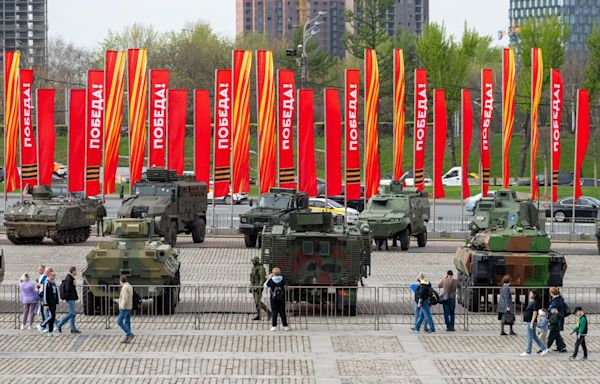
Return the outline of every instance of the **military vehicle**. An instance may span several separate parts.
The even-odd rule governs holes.
[[[303,192],[297,192],[293,189],[272,188],[269,192],[260,196],[258,200],[257,206],[245,213],[240,215],[239,231],[244,235],[244,240],[246,247],[253,247],[260,246],[260,237],[264,226],[279,224],[285,222],[292,211],[309,211],[309,199],[307,194]]]
[[[194,243],[202,243],[205,237],[206,227],[207,194],[208,190],[206,183],[193,181],[190,177],[178,177],[175,172],[157,168],[149,168],[147,172],[147,181],[141,181],[135,184],[133,194],[125,198],[118,212],[118,217],[127,218],[160,217],[160,226],[155,230],[174,248],[179,233],[191,233]]]
[[[91,227],[96,221],[96,202],[92,200],[52,198],[52,191],[49,186],[38,185],[32,188],[32,200],[25,200],[17,203],[7,208],[4,216],[7,238],[14,244],[41,244],[45,236],[51,239],[58,245],[84,242],[89,238]]]
[[[358,225],[366,223],[370,227],[372,236],[376,243],[378,249],[388,248],[387,239],[391,239],[395,242],[400,239],[401,250],[409,250],[410,236],[416,236],[419,248],[427,245],[427,231],[426,224],[430,218],[430,210],[427,191],[419,191],[414,188],[402,188],[402,181],[393,181],[389,186],[385,186],[383,193],[373,196],[369,201],[366,208],[358,217]]]
[[[110,235],[109,239],[100,241],[86,256],[86,267],[82,274],[83,278],[83,293],[82,302],[85,315],[92,315],[116,312],[115,306],[119,297],[119,279],[121,275],[126,275],[130,284],[136,286],[135,291],[136,301],[152,301],[152,312],[156,314],[173,314],[179,300],[180,282],[180,263],[177,252],[168,244],[163,243],[153,229],[160,227],[160,218],[120,218],[104,221],[104,233]]]
[[[314,286],[316,289],[291,289],[289,297],[292,302],[304,301],[314,304],[333,304],[337,310],[345,314],[354,316],[356,313],[357,289],[359,282],[370,274],[370,238],[368,225],[364,224],[360,227],[345,227],[335,226],[331,212],[291,212],[287,222],[265,227],[263,232],[261,258],[262,263],[268,265],[270,272],[275,266],[280,268],[290,287],[298,287]]]
[[[528,199],[518,199],[516,192],[511,190],[497,190],[493,197],[480,199],[476,204],[473,214],[473,219],[469,225],[469,229],[472,236],[480,231],[490,228],[505,228],[509,229],[515,227],[518,218],[522,226],[544,229],[545,221],[545,211],[537,209],[534,202]]]
[[[507,274],[511,276],[513,286],[542,288],[562,285],[567,266],[564,256],[550,249],[551,245],[550,237],[543,232],[536,228],[525,228],[517,221],[516,225],[508,229],[488,229],[477,233],[470,239],[464,247],[459,247],[456,252],[454,263],[458,271],[458,281],[461,286],[458,301],[472,311],[479,311],[482,298],[487,305],[488,295],[497,295],[502,284],[502,277]],[[543,291],[544,304],[548,303],[548,290]],[[498,287],[498,289],[480,289],[476,287]]]

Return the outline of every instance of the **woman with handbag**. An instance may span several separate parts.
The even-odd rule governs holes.
[[[515,335],[517,334],[513,331],[513,327],[515,320],[513,309],[513,304],[511,291],[509,286],[511,281],[510,275],[505,275],[503,278],[503,285],[500,291],[500,295],[497,310],[498,308],[498,318],[501,322],[501,335],[507,335],[504,329],[505,325],[509,325],[510,329],[510,335]]]

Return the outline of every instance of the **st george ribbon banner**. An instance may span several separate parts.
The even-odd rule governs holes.
[[[233,161],[232,165],[233,177],[233,193],[238,193],[249,192],[249,151],[250,129],[250,82],[252,55],[251,51],[234,50],[233,55],[232,75],[233,103]]]
[[[166,162],[167,130],[168,116],[169,70],[150,70],[150,77],[149,127],[148,158],[148,166],[151,167],[165,168]]]
[[[264,50],[260,50],[256,52],[257,60],[257,77],[256,75],[257,87],[258,144],[259,178],[259,193],[267,193],[270,189],[276,185],[277,171],[276,134],[275,81],[274,77],[273,56],[272,51]]]
[[[394,49],[394,55],[393,70],[394,74],[393,95],[393,118],[394,116],[393,125],[393,180],[399,180],[403,174],[402,166],[404,141],[405,117],[405,79],[404,58],[402,49]]]
[[[536,165],[539,136],[539,105],[541,100],[543,81],[543,71],[542,52],[540,48],[532,48],[531,57],[531,152],[530,167],[531,199],[535,201],[538,197],[538,186],[536,176]]]
[[[215,120],[214,124],[215,128],[214,141],[214,154],[213,167],[214,189],[214,198],[220,198],[229,194],[230,189],[231,175],[230,165],[231,157],[231,148],[232,110],[231,105],[232,99],[231,74],[231,70],[216,70],[215,77]]]
[[[579,89],[577,95],[577,115],[576,138],[574,181],[574,200],[578,199],[582,196],[580,177],[581,179],[581,172],[589,141],[590,133],[590,124],[589,93],[587,89]],[[572,212],[575,213],[574,207]],[[572,220],[573,223],[576,220]]]
[[[128,49],[128,95],[129,117],[129,139],[130,159],[129,163],[130,171],[130,185],[133,185],[141,179],[142,170],[146,151],[147,131],[146,127],[148,104],[148,84],[147,53],[147,49]]]
[[[337,89],[324,89],[325,111],[324,110],[325,121],[325,152],[326,196],[338,196],[342,194],[342,123],[341,111],[339,97]]]
[[[482,196],[487,197],[489,185],[491,160],[490,159],[490,145],[491,133],[490,129],[493,116],[494,99],[493,90],[494,92],[493,73],[491,69],[482,69],[481,76],[481,121],[480,144],[482,179],[481,188],[482,186]]]
[[[293,143],[293,124],[295,120],[296,98],[295,74],[293,70],[278,70],[278,115],[279,133],[278,131],[279,141],[278,146],[279,160],[278,164],[279,184],[281,188],[296,188]]]
[[[357,69],[347,69],[345,79],[345,178],[345,200],[357,200],[361,198],[361,176],[359,143],[360,145],[359,112],[360,84],[360,71]]]
[[[414,94],[414,105],[415,109],[414,120],[414,156],[413,169],[414,185],[418,191],[424,190],[424,172],[425,150],[427,130],[427,121],[428,117],[427,112],[427,79],[426,70],[422,68],[415,69]]]
[[[105,138],[104,151],[104,178],[103,185],[104,195],[115,192],[115,182],[116,170],[118,166],[123,106],[125,63],[126,56],[124,51],[107,51],[105,65],[105,127],[104,134]]]
[[[85,188],[85,164],[86,142],[86,124],[85,120],[86,90],[82,89],[69,89],[68,106],[68,192],[83,192]]]
[[[317,197],[317,179],[315,158],[314,135],[314,94],[313,90],[305,89],[298,90],[299,111],[298,116],[298,162],[299,190],[306,193],[312,197]]]
[[[96,196],[101,193],[100,182],[100,170],[102,165],[103,155],[104,99],[104,71],[100,70],[89,70],[87,79],[86,122],[86,181],[85,196]]]
[[[462,140],[461,147],[461,179],[462,191],[461,195],[462,199],[470,198],[470,187],[468,181],[469,174],[468,169],[469,156],[472,140],[472,132],[473,114],[470,93],[466,88],[461,91],[461,120],[462,132],[461,139]]]
[[[503,86],[502,91],[503,102],[502,106],[503,110],[502,117],[502,163],[503,170],[502,174],[503,182],[503,189],[509,188],[510,172],[510,146],[512,137],[512,133],[514,125],[515,111],[516,75],[514,52],[512,48],[505,48],[503,52],[503,71],[502,82]]]
[[[5,121],[4,128],[5,181],[5,198],[7,193],[17,189],[20,185],[19,178],[17,159],[19,135],[19,71],[20,51],[4,51],[4,117]]]
[[[38,174],[37,148],[34,130],[32,107],[33,103],[33,89],[34,71],[29,69],[20,69],[20,125],[21,143],[20,147],[21,151],[21,189],[24,190],[32,187],[37,184]]]
[[[169,90],[168,121],[168,161],[167,166],[169,170],[175,170],[178,176],[183,175],[184,167],[184,152],[186,128],[187,106],[187,90],[178,90]]]
[[[39,146],[39,154],[40,174],[39,179],[41,185],[51,185],[54,168],[55,140],[56,135],[55,130],[54,117],[55,89],[38,89],[37,94],[37,125],[39,142],[44,144]]]
[[[194,158],[195,180],[204,182],[209,186],[210,178],[210,162],[211,124],[210,101],[208,90],[195,90],[194,95]]]
[[[434,89],[434,133],[433,154],[434,158],[433,181],[433,198],[436,199],[445,197],[444,186],[442,182],[443,168],[443,164],[446,144],[447,132],[447,114],[445,96],[445,91],[442,89]]]
[[[378,64],[375,50],[366,49],[364,61],[365,75],[365,178],[365,198],[368,199],[377,194],[380,182],[379,146],[378,135],[378,112],[379,90],[379,75]]]
[[[552,192],[552,202],[556,202],[558,198],[557,192],[558,176],[560,168],[560,157],[561,153],[560,138],[560,128],[563,105],[564,85],[560,71],[552,68],[551,73],[551,127],[551,164],[552,176],[551,180]]]

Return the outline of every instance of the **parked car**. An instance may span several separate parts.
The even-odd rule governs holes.
[[[346,203],[347,207],[353,208],[359,212],[363,212],[365,204],[364,195],[364,185],[361,186],[360,198],[355,200],[348,200]],[[341,194],[337,196],[327,196],[327,198],[336,202],[340,204],[340,205],[344,205],[345,195],[345,185],[343,185]],[[323,193],[319,193],[318,198],[325,198],[325,190],[326,189],[322,188]]]
[[[234,198],[233,203],[237,205],[241,204],[244,201],[248,200],[248,193],[234,193],[232,198]],[[229,205],[232,203],[231,198],[232,200],[231,192],[228,195],[214,199],[216,204],[224,204]],[[207,200],[209,204],[212,204],[213,194],[213,183],[211,180],[209,187],[209,191],[207,195]]]
[[[512,181],[510,183],[511,186],[529,186],[531,185],[530,180],[529,178],[520,178]]]
[[[574,172],[559,172],[557,179],[557,185],[573,185],[574,176]],[[536,179],[539,186],[545,185],[547,179],[549,183],[546,185],[550,185],[551,179],[551,173],[547,172],[546,174],[540,173],[536,175]]]
[[[445,186],[461,186],[462,174],[462,167],[457,166],[453,167],[442,176],[442,184]],[[472,172],[468,174],[469,178],[468,181],[470,185],[475,185],[479,184],[479,174]]]
[[[404,178],[404,182],[406,186],[414,186],[414,181],[413,172],[414,171],[410,170],[404,173],[402,177]],[[432,179],[429,175],[425,173],[424,178],[424,184],[425,186],[429,186],[433,185]],[[390,180],[382,180],[382,182],[380,182],[380,185],[387,185],[385,184],[386,182],[388,186],[391,182],[391,178]]]
[[[600,200],[589,196],[582,196],[575,201],[575,220],[588,221],[597,218],[600,207]],[[546,217],[551,217],[553,214],[553,221],[560,222],[568,221],[572,218],[573,210],[573,200],[573,197],[564,198],[555,203],[551,212],[551,204],[546,204],[544,205]]]
[[[331,199],[319,198],[309,198],[309,207],[311,211],[320,212],[330,212],[333,214],[334,218],[336,224],[342,224],[345,216],[347,224],[356,224],[357,219],[359,214],[358,210],[349,207],[345,209],[343,205]]]
[[[51,185],[52,197],[55,198],[65,198],[69,197],[69,195],[68,188],[66,184],[53,184]]]
[[[467,199],[464,208],[467,212],[473,212],[475,208],[476,203],[482,198],[482,193],[478,193],[478,194],[472,196]],[[487,196],[485,197],[489,198],[493,197],[495,193],[495,191],[488,191]]]
[[[593,180],[595,179],[591,178],[581,178],[580,180],[580,184],[581,186],[592,187],[600,187],[600,179]],[[573,185],[573,181],[568,185]]]

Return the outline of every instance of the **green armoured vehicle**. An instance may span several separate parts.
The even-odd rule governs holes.
[[[472,236],[480,231],[490,228],[512,228],[516,226],[518,219],[524,227],[535,227],[543,230],[545,223],[545,211],[537,209],[533,201],[526,199],[519,199],[516,192],[511,190],[497,190],[492,198],[483,198],[477,202],[473,214],[473,219],[469,225],[469,229]]]
[[[461,289],[458,301],[472,311],[478,311],[482,302],[487,303],[488,295],[496,295],[502,285],[502,279],[504,275],[510,275],[512,279],[512,285],[516,287],[529,287],[542,288],[562,285],[567,266],[564,256],[551,250],[551,241],[549,236],[536,228],[524,228],[518,223],[510,229],[490,229],[479,232],[470,239],[464,247],[459,247],[456,252],[454,263],[459,273],[458,279]],[[548,291],[544,290],[544,300],[547,305]]]
[[[25,200],[17,203],[7,208],[4,216],[7,238],[14,244],[40,244],[45,237],[51,238],[58,245],[86,242],[90,235],[91,227],[96,221],[96,202],[92,200],[52,198],[52,191],[49,186],[38,185],[32,188],[32,200]]]
[[[135,184],[133,194],[125,199],[118,211],[118,217],[128,218],[161,217],[160,226],[155,230],[174,248],[179,233],[191,233],[194,243],[202,243],[205,237],[206,227],[207,195],[208,188],[205,182],[196,182],[187,177],[178,177],[175,172],[157,168],[149,168],[147,172],[147,180]]]
[[[87,265],[83,273],[83,291],[82,304],[86,315],[113,313],[119,297],[119,279],[121,275],[126,275],[130,284],[135,287],[135,302],[151,301],[151,313],[160,314],[173,314],[178,303],[180,287],[180,263],[177,252],[168,244],[162,243],[160,237],[154,233],[154,228],[160,227],[160,218],[121,218],[104,221],[104,233],[111,235],[109,239],[100,241],[86,256]]]
[[[392,239],[394,246],[399,239],[402,250],[409,250],[410,236],[415,236],[419,247],[425,247],[427,243],[427,230],[426,225],[430,218],[430,209],[427,192],[419,191],[414,188],[402,188],[402,181],[393,181],[384,192],[372,197],[369,201],[365,210],[361,212],[358,218],[358,225],[368,224],[378,249],[388,248],[387,239]]]
[[[264,226],[279,224],[285,222],[292,211],[309,211],[309,199],[307,194],[303,192],[297,192],[293,189],[271,188],[270,192],[260,196],[256,207],[243,214],[240,214],[239,232],[243,234],[246,247],[253,247],[260,246],[260,237]]]
[[[359,282],[370,274],[370,257],[371,251],[369,229],[368,225],[344,227],[335,226],[331,212],[291,212],[287,223],[266,226],[263,231],[261,259],[262,263],[268,265],[269,271],[278,266],[287,280],[288,286],[305,287],[291,290],[289,298],[293,302],[304,301],[313,304],[331,304],[338,310],[345,314],[354,316],[356,314],[357,290]],[[316,288],[307,290],[307,286]]]

